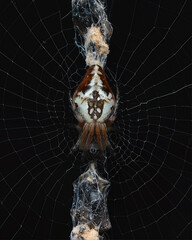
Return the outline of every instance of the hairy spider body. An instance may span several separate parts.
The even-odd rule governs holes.
[[[117,102],[111,89],[106,79],[104,71],[101,66],[97,65],[93,65],[89,67],[83,80],[77,88],[73,96],[72,103],[73,110],[77,119],[79,123],[80,136],[78,141],[79,149],[83,151],[86,151],[90,149],[90,145],[94,148],[99,150],[104,151],[109,144],[107,136],[107,127],[111,125],[115,119],[115,115],[117,106]]]

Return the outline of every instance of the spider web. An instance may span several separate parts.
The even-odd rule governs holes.
[[[120,100],[117,117],[109,136],[113,151],[106,156],[105,171],[111,184],[108,201],[108,207],[112,228],[108,233],[107,239],[191,239],[192,219],[191,196],[192,176],[191,149],[191,45],[192,36],[191,31],[191,1],[146,1],[128,1],[127,5],[111,0],[106,2],[109,19],[115,29],[110,44],[110,51],[105,70],[110,85],[115,92],[117,83],[120,93]],[[68,239],[72,228],[70,213],[73,194],[72,182],[82,173],[81,152],[70,152],[77,140],[78,135],[75,128],[76,122],[69,103],[69,91],[74,91],[86,72],[85,62],[75,43],[75,38],[71,15],[71,1],[20,1],[1,1],[0,16],[0,75],[0,121],[1,125],[0,144],[1,171],[0,188],[1,211],[0,230],[1,239]]]

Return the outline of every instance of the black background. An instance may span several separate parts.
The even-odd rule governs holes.
[[[112,228],[107,234],[106,239],[191,239],[192,220],[191,197],[192,176],[191,159],[191,91],[191,22],[191,1],[126,1],[108,0],[107,5],[107,12],[114,31],[110,44],[110,52],[105,70],[110,84],[114,91],[117,82],[120,92],[120,102],[114,130],[109,137],[115,153],[109,155],[105,166],[111,184],[108,205]],[[74,91],[86,71],[84,60],[74,42],[74,32],[71,17],[71,2],[67,0],[47,1],[1,1],[0,6],[0,75],[0,108],[1,130],[0,141],[1,171],[0,194],[1,201],[0,228],[0,239],[68,239],[72,228],[70,213],[73,193],[72,183],[84,169],[80,152],[69,153],[77,140],[77,133],[74,126],[76,123],[69,102],[69,90]]]

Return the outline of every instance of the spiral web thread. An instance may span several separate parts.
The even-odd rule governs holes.
[[[110,42],[110,49],[105,70],[108,81],[114,92],[117,83],[120,93],[120,99],[117,117],[109,137],[114,153],[108,156],[105,167],[111,186],[108,198],[108,208],[112,227],[107,233],[110,239],[190,239],[192,226],[191,201],[192,172],[191,155],[191,50],[192,43],[191,26],[191,1],[140,1],[129,1],[128,6],[117,1],[105,1],[110,21],[113,25],[114,32]],[[69,239],[72,226],[70,214],[73,192],[71,184],[80,175],[86,171],[80,164],[81,152],[70,152],[77,141],[77,133],[74,126],[76,123],[69,102],[69,90],[74,91],[82,79],[86,71],[84,61],[82,57],[83,49],[79,50],[74,42],[74,29],[72,21],[71,1],[37,1],[33,0],[19,1],[0,1],[0,72],[1,76],[0,87],[0,192],[0,235],[2,239]],[[76,36],[75,41],[81,41]]]

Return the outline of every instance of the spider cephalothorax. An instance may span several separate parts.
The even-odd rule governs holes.
[[[90,66],[83,80],[77,88],[71,100],[74,113],[79,123],[80,137],[79,135],[78,145],[80,150],[85,151],[89,150],[91,146],[103,152],[109,144],[107,136],[107,128],[114,122],[117,106],[117,102],[111,89],[106,79],[104,71],[100,65],[94,65]]]

